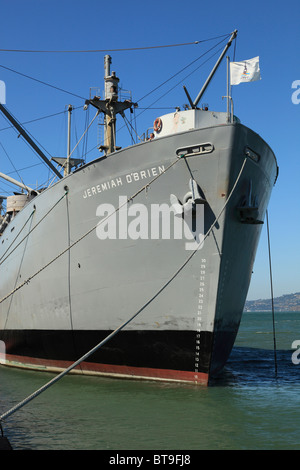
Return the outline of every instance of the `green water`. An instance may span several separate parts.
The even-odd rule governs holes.
[[[187,385],[177,385],[75,376],[67,376],[6,420],[4,431],[14,449],[59,450],[225,450],[233,449],[256,450],[300,449],[300,366],[292,363],[292,343],[300,338],[300,313],[276,313],[277,378],[275,376],[272,323],[271,313],[244,313],[239,333],[227,367],[211,388],[205,388]],[[0,370],[0,412],[3,413],[51,379],[52,374],[8,369],[2,366]]]

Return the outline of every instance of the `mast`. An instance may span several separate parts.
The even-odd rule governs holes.
[[[30,137],[25,130],[14,118],[9,112],[6,107],[4,107],[0,102],[0,110],[7,118],[18,131],[35,151],[58,177],[62,180],[62,176],[40,149],[34,142]]]
[[[107,148],[107,153],[111,153],[115,151],[115,147],[116,117],[113,102],[118,100],[118,85],[119,79],[113,71],[111,76],[110,71],[111,58],[108,54],[104,58],[104,68],[105,76],[104,74],[105,88],[105,100],[109,106],[110,114],[106,114],[105,119],[105,133],[104,144]]]
[[[221,54],[213,69],[207,79],[198,95],[193,104],[195,108],[196,107],[203,95],[212,78],[221,62],[224,56],[231,45],[232,41],[236,38],[237,34],[237,30],[235,30],[232,34],[229,40]]]
[[[100,100],[98,96],[90,100],[86,100],[86,104],[91,104],[105,114],[105,128],[104,145],[100,147],[104,151],[109,154],[117,150],[116,143],[116,115],[119,114],[124,115],[125,110],[138,105],[128,100],[118,101],[118,88],[119,78],[117,77],[115,72],[110,72],[111,56],[107,55],[104,58],[104,83],[105,87],[104,100]]]

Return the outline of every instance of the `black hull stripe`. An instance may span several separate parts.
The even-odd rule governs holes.
[[[203,373],[208,374],[212,347],[212,333],[202,331],[199,338],[195,332],[179,331],[125,331],[120,332],[94,354],[88,358],[89,364],[107,364],[140,368],[162,369]],[[0,332],[0,340],[4,341],[7,355],[29,358],[34,358],[52,362],[61,361],[70,363],[75,361],[86,353],[106,337],[111,331],[28,330],[6,330]],[[195,347],[200,345],[200,349]]]

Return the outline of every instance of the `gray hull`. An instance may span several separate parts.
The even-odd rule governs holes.
[[[238,329],[247,293],[263,220],[277,171],[276,160],[268,145],[256,134],[240,124],[236,123],[183,132],[133,146],[94,161],[50,187],[27,204],[8,225],[0,240],[0,299],[12,294],[0,303],[0,338],[6,346],[6,364],[55,370],[65,367],[77,359],[147,304],[140,314],[102,348],[75,370],[86,373],[205,383],[223,368],[230,354]],[[193,240],[157,235],[157,227],[153,227],[153,206],[170,203],[170,194],[175,195],[181,202],[189,194],[191,174],[197,183],[206,202],[202,204],[204,217],[204,234],[209,232],[199,250],[187,261],[194,249],[186,249]],[[125,197],[133,197],[126,207],[129,212],[133,204],[148,210],[148,231],[138,226],[137,214],[125,213],[125,207],[118,209]],[[105,208],[113,207],[117,210],[107,222],[97,226]],[[194,155],[177,159],[189,149],[198,147],[203,144],[202,150]],[[127,233],[119,229],[127,216]],[[16,288],[30,278],[32,279],[17,291]],[[136,195],[138,191],[154,179],[151,184]],[[109,236],[103,240],[105,228]],[[253,209],[257,201],[258,211]]]

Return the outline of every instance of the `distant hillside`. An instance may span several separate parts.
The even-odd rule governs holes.
[[[295,293],[281,296],[281,297],[274,298],[274,311],[300,311],[300,291],[299,293]],[[272,311],[272,304],[271,299],[260,299],[258,300],[250,301],[246,301],[245,306],[245,311]]]

